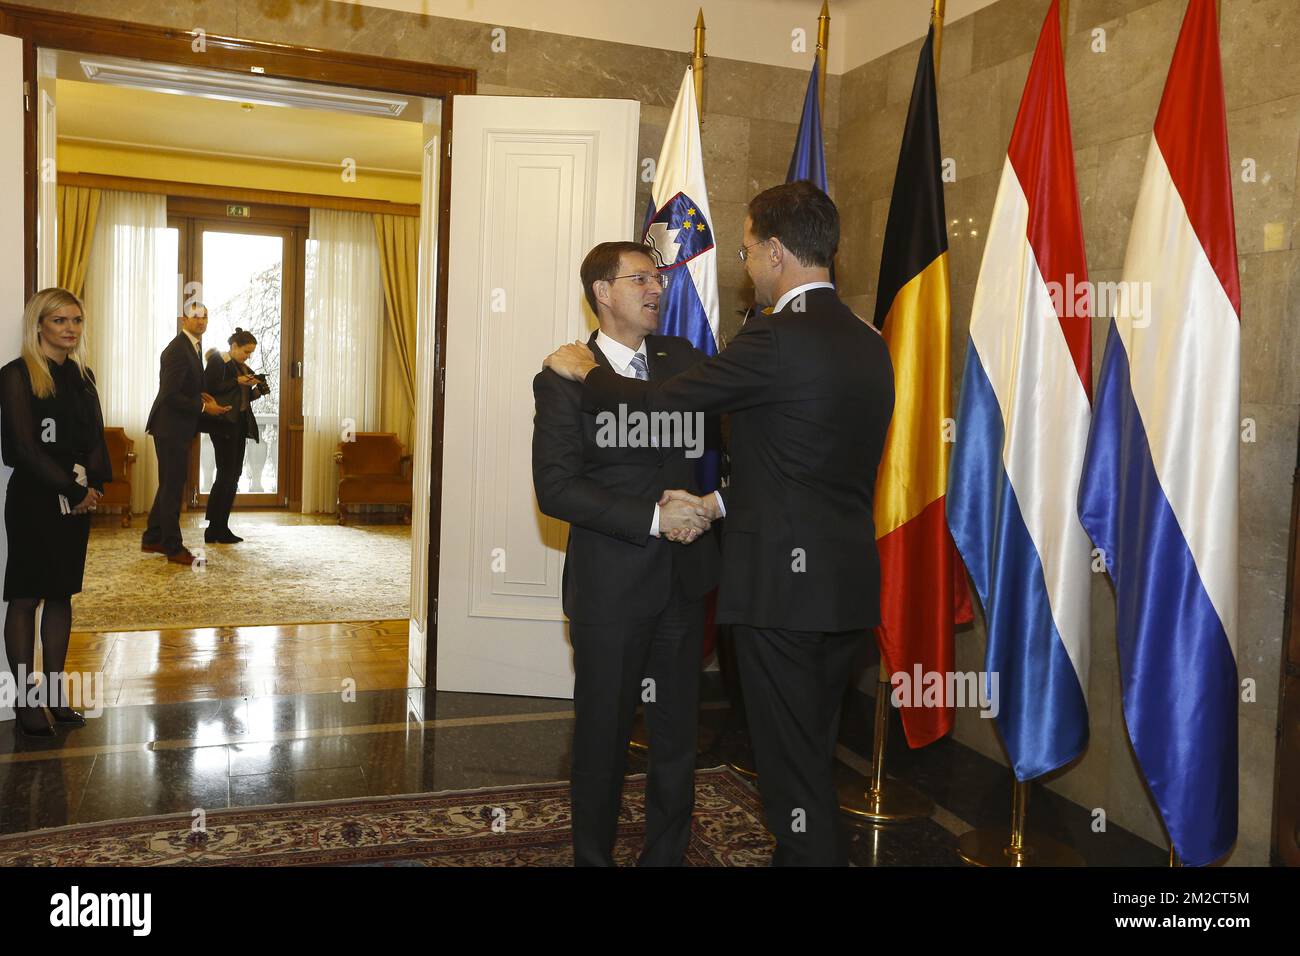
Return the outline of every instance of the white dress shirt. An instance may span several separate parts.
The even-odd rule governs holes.
[[[633,356],[638,354],[642,356],[646,363],[648,371],[648,359],[644,339],[635,350],[619,342],[601,330],[596,333],[596,343],[609,361],[618,375],[628,378],[636,378],[635,372],[631,366]]]
[[[648,360],[644,340],[640,344],[638,349],[634,350],[605,334],[603,330],[599,330],[596,335],[596,343],[610,363],[614,371],[619,375],[626,378],[636,378],[635,371],[632,367],[632,358],[639,353],[647,363],[647,376],[648,374]],[[650,531],[651,536],[659,537],[660,507],[656,501]],[[725,509],[722,503],[721,495],[714,492],[720,512],[725,516]]]
[[[780,312],[792,299],[801,294],[816,289],[825,288],[834,289],[834,285],[829,282],[824,281],[807,283],[796,287],[788,291],[780,297],[771,310],[772,313]]]
[[[648,374],[648,360],[643,339],[635,350],[619,342],[606,334],[602,329],[596,333],[596,343],[609,362],[616,374],[626,378],[637,378],[636,373],[631,364],[634,356],[639,354],[645,360]],[[650,529],[650,536],[659,537],[660,508],[656,501]]]
[[[194,347],[196,355],[198,355],[201,367],[202,369],[203,363],[201,348],[201,340],[190,333],[185,329],[181,330]],[[201,410],[203,406],[202,397],[201,399]]]

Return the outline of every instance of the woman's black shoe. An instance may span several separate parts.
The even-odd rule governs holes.
[[[55,731],[49,720],[45,716],[43,708],[21,707],[15,707],[16,726],[24,736],[36,738],[47,738],[55,736]]]
[[[51,707],[50,711],[56,723],[73,725],[78,726],[85,726],[86,721],[84,715],[77,711],[69,707]]]
[[[206,543],[219,543],[232,544],[242,542],[244,539],[235,535],[228,530],[214,533],[205,531],[204,539]]]

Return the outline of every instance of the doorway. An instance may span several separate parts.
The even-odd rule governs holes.
[[[271,392],[257,401],[254,412],[260,441],[249,442],[235,500],[235,509],[289,507],[290,499],[289,476],[301,470],[301,444],[288,440],[293,426],[301,427],[301,364],[303,267],[307,225],[303,211],[200,200],[168,198],[168,252],[174,243],[177,277],[189,277],[201,288],[209,319],[204,349],[225,351],[236,328],[252,332],[258,343],[250,367],[265,377]],[[193,508],[205,507],[215,476],[215,455],[210,436],[202,432],[192,451],[187,498]],[[214,218],[232,208],[241,219]]]
[[[428,132],[422,166],[429,189],[421,203],[430,225],[420,230],[420,326],[417,351],[432,380],[441,378],[442,363],[439,345],[445,323],[446,235],[450,191],[448,150],[443,149],[451,123],[451,97],[474,91],[474,71],[231,38],[209,39],[207,50],[197,51],[170,29],[0,5],[0,33],[21,38],[24,83],[32,90],[38,89],[37,63],[43,51],[71,50],[108,57],[131,58],[188,69],[229,74],[231,82],[248,82],[251,73],[271,84],[283,80],[421,97],[439,106],[425,117]],[[432,664],[436,605],[442,412],[440,394],[422,381],[414,446],[416,501],[410,619],[407,623],[410,665],[422,683],[427,680],[426,663]],[[301,396],[289,354],[300,346],[302,316],[295,306],[285,305],[285,269],[302,270],[302,256],[287,252],[282,233],[279,332],[277,429],[281,432],[275,454],[263,463],[260,491],[250,474],[245,493],[249,504],[276,504],[293,480],[292,440],[285,441],[285,417],[301,408]],[[51,210],[42,207],[41,148],[34,111],[17,118],[24,132],[23,195],[23,295],[30,295],[50,266],[37,257],[38,236],[49,239]],[[215,253],[202,247],[222,230],[198,231],[183,254],[177,237],[177,256],[190,255],[198,271]],[[286,193],[259,199],[273,205],[281,198],[302,208],[304,196]],[[194,493],[202,494],[202,469],[198,466]],[[205,198],[201,191],[193,190],[190,198]]]

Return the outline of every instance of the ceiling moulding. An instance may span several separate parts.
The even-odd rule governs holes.
[[[348,113],[386,118],[400,118],[409,104],[409,99],[385,94],[327,87],[252,74],[248,75],[180,66],[147,63],[99,57],[78,60],[84,75],[92,82],[151,91],[254,104]]]
[[[339,164],[282,156],[273,156],[183,147],[70,135],[58,135],[58,143],[77,146],[98,147],[161,155],[176,155],[188,158],[227,160],[279,165],[295,168],[339,171]],[[419,169],[414,170],[363,165],[357,165],[357,171],[396,177],[418,179],[421,174]]]

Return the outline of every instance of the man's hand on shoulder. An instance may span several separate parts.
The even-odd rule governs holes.
[[[597,365],[592,353],[585,343],[579,340],[573,343],[562,346],[544,360],[543,367],[552,369],[555,373],[566,379],[579,382],[584,381],[589,371]]]

